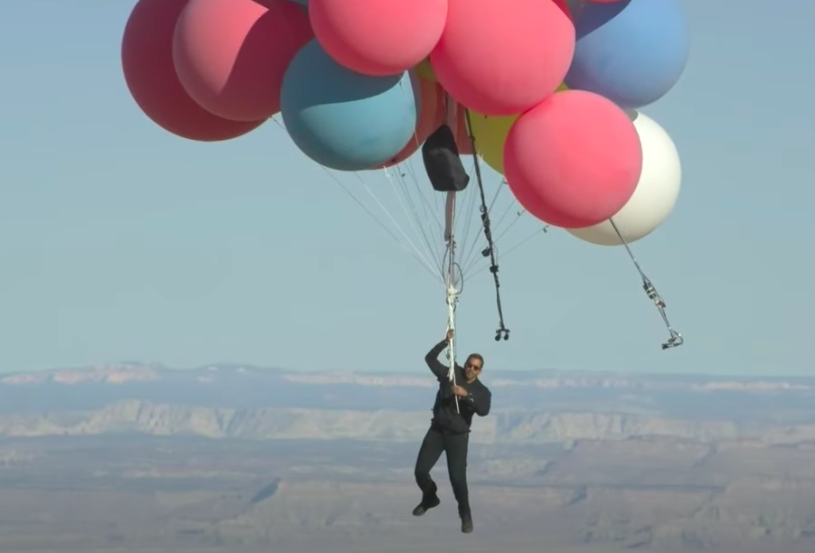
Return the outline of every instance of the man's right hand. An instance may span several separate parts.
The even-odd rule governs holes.
[[[452,340],[454,336],[454,329],[449,329],[447,332],[446,336],[446,340],[449,342],[452,341]]]

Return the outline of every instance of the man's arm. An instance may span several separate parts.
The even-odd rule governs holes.
[[[430,369],[433,373],[440,381],[448,379],[448,367],[441,363],[438,359],[438,357],[447,346],[449,342],[447,338],[438,343],[429,351],[425,357],[425,360]]]
[[[478,416],[483,417],[489,414],[491,407],[491,393],[487,387],[479,387],[471,391],[464,399],[470,403],[474,411]]]

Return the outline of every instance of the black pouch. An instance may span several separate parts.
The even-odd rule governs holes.
[[[459,192],[465,190],[470,180],[461,160],[453,132],[447,124],[443,124],[427,138],[422,147],[423,160],[428,177],[434,189],[439,192]]]

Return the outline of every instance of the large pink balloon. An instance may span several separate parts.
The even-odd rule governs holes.
[[[178,21],[173,42],[173,54],[177,73],[184,88],[200,105],[213,113],[229,119],[249,121],[270,117],[280,111],[280,93],[283,76],[289,64],[300,48],[313,38],[307,15],[301,7],[287,0],[189,0]]]
[[[575,47],[575,29],[568,16],[553,1],[527,0],[448,0],[449,5],[446,25],[442,37],[430,56],[431,62],[439,81],[455,99],[469,108],[484,115],[511,115],[531,108],[552,94],[564,79],[571,63]]]
[[[316,37],[327,53],[340,64],[359,73],[376,76],[395,75],[415,66],[428,56],[437,43],[444,29],[447,13],[448,0],[310,0],[308,6],[310,21]]]
[[[144,113],[156,124],[175,135],[192,140],[203,141],[220,141],[232,139],[250,132],[264,123],[266,119],[244,122],[232,121],[216,116],[205,110],[189,96],[179,81],[174,68],[172,56],[173,32],[180,13],[187,4],[187,0],[139,0],[133,9],[125,27],[121,48],[121,60],[125,80],[132,97]]]
[[[570,90],[557,93],[536,107],[521,115],[511,128],[504,147],[505,174],[509,187],[522,206],[534,216],[551,225],[566,228],[580,228],[594,225],[609,219],[622,208],[634,193],[642,168],[642,151],[637,131],[627,114],[615,104],[601,96],[585,91]]]

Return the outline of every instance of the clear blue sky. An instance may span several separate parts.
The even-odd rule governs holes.
[[[142,115],[124,86],[119,59],[121,32],[134,1],[31,0],[1,3],[0,17],[0,371],[23,370],[145,359],[179,367],[226,360],[303,369],[423,370],[422,355],[444,332],[443,290],[323,173],[302,155],[274,122],[237,141],[219,144],[195,144],[167,134]],[[546,368],[737,374],[813,374],[815,195],[815,71],[813,67],[815,3],[809,0],[768,1],[684,0],[692,37],[692,53],[685,76],[670,94],[644,111],[669,130],[681,153],[685,174],[681,199],[667,224],[633,248],[667,302],[672,323],[687,337],[683,348],[661,352],[664,330],[623,250],[588,245],[562,232],[543,234],[500,264],[510,342],[493,342],[496,319],[488,272],[468,280],[459,312],[460,348],[484,353],[488,370]],[[372,186],[385,186],[381,176],[366,175]]]

